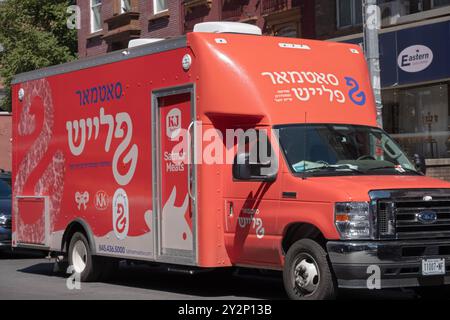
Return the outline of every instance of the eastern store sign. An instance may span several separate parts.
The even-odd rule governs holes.
[[[422,45],[413,45],[406,48],[399,54],[397,59],[398,67],[404,71],[412,73],[419,72],[424,70],[430,66],[433,60],[433,51],[426,46]]]

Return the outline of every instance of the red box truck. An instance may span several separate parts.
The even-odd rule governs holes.
[[[338,288],[401,287],[450,284],[450,183],[423,176],[388,134],[377,126],[375,105],[365,58],[360,47],[349,44],[263,36],[257,27],[238,23],[211,22],[197,25],[193,32],[179,38],[143,41],[128,49],[18,75],[13,82],[13,247],[31,248],[65,256],[83,281],[95,281],[118,260],[137,260],[196,268],[211,268],[239,266],[282,271],[286,292],[293,299],[325,299],[335,297]]]

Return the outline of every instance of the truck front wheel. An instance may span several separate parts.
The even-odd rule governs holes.
[[[76,274],[79,278],[81,282],[92,282],[98,280],[101,270],[101,265],[92,254],[91,247],[90,249],[89,243],[85,236],[81,232],[76,232],[72,237],[69,245],[68,256],[69,264],[72,268],[72,272]]]
[[[290,299],[299,300],[319,300],[334,299],[336,296],[337,286],[329,265],[326,252],[319,244],[312,240],[308,239],[303,239],[294,243],[289,249],[285,258],[285,262],[283,274],[284,287]]]

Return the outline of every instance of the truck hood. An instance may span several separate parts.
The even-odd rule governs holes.
[[[317,177],[318,180],[325,185],[331,186],[337,190],[345,190],[349,197],[350,201],[368,201],[368,192],[374,190],[399,189],[450,189],[450,183],[442,180],[425,176],[406,176],[384,175],[377,175],[375,176],[345,176],[323,177]]]

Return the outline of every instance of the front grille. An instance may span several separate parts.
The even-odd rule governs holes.
[[[378,204],[378,230],[381,235],[386,234],[388,230],[388,225],[387,208],[389,203],[381,201]]]
[[[415,200],[396,201],[396,230],[398,238],[425,237],[450,236],[450,200],[445,199],[428,201],[419,201]],[[427,210],[430,211],[435,212],[437,217],[435,221],[431,223],[426,223],[420,222],[417,216],[418,214]]]
[[[450,194],[445,195],[441,192],[437,195],[432,195],[432,200],[425,201],[424,196],[430,194],[425,191],[419,196],[416,191],[411,194],[405,192],[401,193],[399,197],[391,197],[388,199],[378,199],[376,207],[377,209],[377,218],[378,234],[379,238],[409,239],[450,237]],[[432,213],[434,220],[425,222],[420,220],[421,213],[425,212]]]

